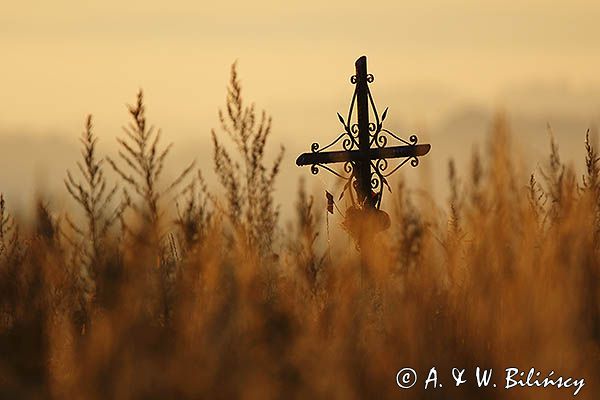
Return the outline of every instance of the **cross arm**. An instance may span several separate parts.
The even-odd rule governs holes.
[[[359,161],[394,158],[416,157],[425,155],[430,151],[431,145],[427,144],[418,144],[420,145],[398,146],[394,146],[382,148],[372,148],[365,152],[358,150],[348,151],[315,152],[303,153],[297,158],[296,163],[299,166],[318,164],[323,164],[353,161]]]

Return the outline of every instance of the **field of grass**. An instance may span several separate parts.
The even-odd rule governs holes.
[[[548,157],[526,182],[511,151],[510,133],[504,118],[496,119],[485,155],[474,156],[468,172],[449,167],[450,205],[400,185],[384,199],[391,211],[392,228],[373,239],[368,253],[335,245],[339,238],[325,233],[324,215],[301,184],[297,193],[295,226],[283,229],[273,197],[284,149],[269,155],[270,117],[245,104],[234,67],[219,128],[213,132],[213,157],[220,188],[208,188],[193,162],[171,183],[160,178],[170,149],[147,120],[142,92],[129,109],[131,121],[119,139],[120,153],[114,160],[98,154],[91,116],[84,124],[81,161],[65,174],[65,188],[73,200],[73,211],[59,216],[40,198],[34,223],[23,223],[12,216],[22,210],[10,210],[0,200],[0,398],[111,399],[248,399],[517,398],[522,399],[571,398],[574,390],[550,388],[488,389],[469,384],[454,388],[451,368],[493,368],[498,373],[512,367],[586,379],[578,398],[600,398],[600,163],[593,141],[582,134],[581,140],[587,151],[585,176],[578,176],[561,162],[558,149],[552,141]],[[419,372],[419,383],[409,391],[398,388],[396,373],[407,366]],[[432,365],[438,369],[443,388],[424,390],[424,379]]]

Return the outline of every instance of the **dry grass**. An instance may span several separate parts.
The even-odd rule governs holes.
[[[282,155],[269,168],[264,164],[271,119],[242,102],[241,89],[234,67],[221,124],[235,146],[229,151],[215,131],[213,135],[215,165],[224,191],[223,201],[197,174],[177,194],[176,208],[165,196],[191,174],[192,166],[173,182],[162,184],[158,181],[169,147],[160,151],[157,136],[146,126],[142,93],[130,111],[133,122],[121,143],[121,165],[109,160],[129,194],[120,197],[103,176],[101,159],[96,156],[90,118],[83,136],[82,183],[68,173],[65,185],[84,213],[74,222],[56,221],[46,206],[40,205],[36,227],[17,228],[0,197],[0,397],[74,399],[263,398],[568,398],[571,392],[533,389],[515,391],[451,388],[450,368],[479,366],[499,369],[515,366],[586,377],[586,385],[578,397],[597,399],[600,370],[600,180],[598,154],[587,138],[586,175],[581,179],[561,163],[554,141],[547,165],[525,182],[510,156],[510,136],[505,120],[497,119],[486,156],[474,155],[471,171],[462,175],[450,164],[451,204],[432,206],[432,200],[401,185],[387,201],[393,203],[392,228],[372,241],[374,251],[362,256],[334,245],[329,254],[320,250],[317,241],[325,239],[323,217],[302,185],[299,189],[296,224],[279,234],[277,208],[271,199]],[[445,389],[399,391],[394,374],[407,365],[422,373],[434,365],[440,370]],[[125,229],[103,229],[116,224],[115,213],[122,217]],[[119,204],[129,204],[130,210],[122,214]],[[447,207],[449,216],[438,211]]]

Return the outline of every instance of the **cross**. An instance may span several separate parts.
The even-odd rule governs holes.
[[[346,180],[353,185],[357,195],[358,204],[365,209],[378,209],[380,205],[384,187],[390,188],[386,178],[408,162],[415,168],[419,162],[418,157],[426,155],[432,147],[428,144],[417,144],[418,140],[416,135],[412,135],[407,142],[382,126],[387,114],[387,107],[380,118],[368,85],[374,81],[373,75],[367,73],[367,59],[365,55],[355,61],[356,74],[350,78],[355,89],[346,121],[338,112],[338,117],[345,130],[333,142],[321,149],[318,143],[312,143],[311,152],[301,154],[296,161],[297,166],[311,165],[311,172],[316,175],[321,167]],[[326,164],[344,163],[344,171],[346,175],[335,170]],[[388,173],[389,159],[403,159]],[[341,141],[343,150],[331,151],[325,151]],[[394,139],[402,144],[386,147],[389,139]],[[355,107],[356,111],[357,123],[351,123]],[[374,118],[374,122],[370,122],[370,113]]]

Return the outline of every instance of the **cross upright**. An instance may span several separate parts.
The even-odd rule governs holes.
[[[350,79],[355,88],[348,115],[346,121],[338,112],[338,117],[345,130],[333,142],[321,149],[317,142],[311,145],[311,152],[301,154],[296,161],[297,166],[311,165],[312,174],[317,174],[322,167],[353,184],[359,205],[367,209],[378,209],[380,205],[384,187],[390,188],[386,178],[409,161],[413,167],[417,166],[419,161],[418,157],[426,155],[432,147],[428,144],[417,144],[418,140],[416,135],[412,135],[407,142],[382,126],[387,114],[387,107],[380,118],[368,85],[374,81],[373,75],[367,73],[367,59],[365,55],[355,61],[356,74]],[[344,173],[340,173],[325,164],[344,163]],[[402,159],[397,166],[388,173],[389,159]],[[335,146],[341,139],[343,150],[331,151],[323,151]],[[401,145],[385,147],[391,138],[396,139]],[[352,123],[352,117],[356,107],[356,123]],[[374,116],[374,122],[370,122],[370,113]]]

